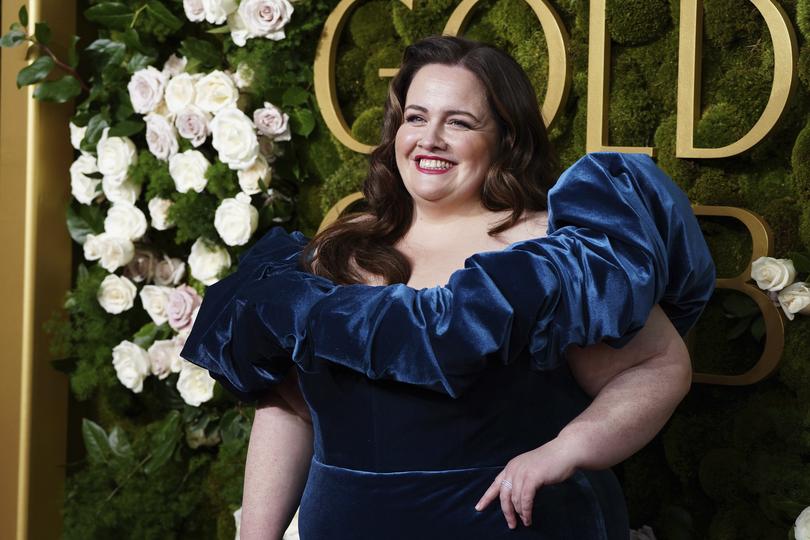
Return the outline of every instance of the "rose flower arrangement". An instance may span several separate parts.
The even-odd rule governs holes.
[[[273,173],[271,166],[280,152],[278,143],[291,140],[289,116],[269,101],[246,114],[242,91],[251,85],[252,71],[242,64],[233,72],[221,69],[191,72],[187,58],[172,54],[159,70],[150,64],[133,72],[126,87],[132,110],[143,118],[147,151],[167,168],[173,189],[141,200],[143,183],[132,179],[132,169],[138,165],[139,152],[130,136],[113,136],[109,127],[104,128],[93,152],[82,144],[89,128],[70,124],[71,144],[81,152],[70,168],[72,196],[82,205],[107,207],[102,232],[79,236],[85,260],[98,263],[108,274],[97,289],[98,304],[113,317],[136,307],[136,298],[155,326],[164,330],[144,348],[134,340],[124,340],[112,349],[112,363],[119,381],[134,393],[140,393],[149,374],[161,380],[178,372],[176,388],[186,404],[196,407],[212,398],[215,384],[207,372],[178,356],[200,307],[203,287],[214,283],[231,267],[233,260],[228,248],[247,245],[259,225],[259,206],[268,204],[274,195],[270,185]],[[227,21],[234,44],[244,46],[249,38],[282,39],[294,7],[285,0],[185,1],[182,6],[189,20],[221,24]],[[239,192],[223,198],[221,190],[213,189],[218,205],[210,218],[218,238],[198,236],[183,259],[157,250],[150,238],[152,231],[168,231],[177,226],[178,214],[172,210],[180,194],[192,197],[207,190],[213,169],[235,172]]]
[[[796,314],[810,315],[810,288],[805,281],[794,282],[797,274],[793,261],[789,259],[777,259],[769,257],[761,257],[752,262],[751,273],[751,278],[756,281],[757,286],[761,289],[769,292],[773,301],[780,306],[788,319],[793,320]]]

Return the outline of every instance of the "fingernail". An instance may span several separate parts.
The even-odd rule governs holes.
[[[475,509],[478,511],[482,510],[481,509],[481,504],[479,503],[475,505]]]

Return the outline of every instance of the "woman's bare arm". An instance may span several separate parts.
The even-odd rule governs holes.
[[[257,406],[249,444],[245,473],[240,537],[244,540],[280,540],[298,506],[306,480],[312,455],[313,435],[309,412],[297,386],[297,377],[294,367],[275,392],[270,392],[265,400]]]
[[[540,447],[511,460],[485,493],[476,508],[481,510],[498,497],[509,527],[515,528],[518,514],[526,526],[530,525],[535,492],[544,485],[559,483],[570,477],[576,469],[606,469],[627,458],[647,444],[663,426],[688,391],[691,381],[691,366],[687,350],[682,340],[662,311],[656,307],[642,330],[623,348],[618,350],[602,345],[568,351],[568,360],[575,377],[587,392],[596,396],[590,406],[561,430],[557,437]]]

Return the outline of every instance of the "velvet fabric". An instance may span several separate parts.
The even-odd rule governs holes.
[[[647,156],[605,153],[587,155],[563,174],[549,197],[549,236],[512,244],[503,250],[472,255],[445,286],[416,290],[401,284],[379,287],[360,285],[338,286],[323,278],[300,271],[297,260],[308,238],[276,228],[267,234],[242,258],[237,272],[210,287],[181,356],[208,369],[212,376],[245,400],[253,398],[281,379],[292,365],[298,369],[301,389],[314,417],[315,451],[300,516],[301,538],[504,538],[627,538],[628,532],[622,493],[610,471],[581,471],[561,485],[543,487],[535,503],[535,526],[509,532],[497,503],[479,515],[472,507],[507,461],[554,438],[589,403],[562,359],[565,347],[605,341],[619,347],[643,326],[652,307],[659,302],[682,335],[695,322],[714,288],[714,267],[687,198]]]

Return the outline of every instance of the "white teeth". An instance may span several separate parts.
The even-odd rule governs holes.
[[[420,168],[426,169],[441,170],[445,170],[450,168],[453,164],[449,162],[441,160],[431,159],[420,159],[419,164]]]

